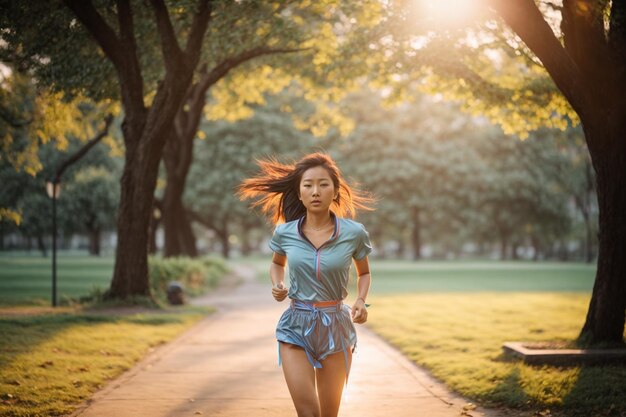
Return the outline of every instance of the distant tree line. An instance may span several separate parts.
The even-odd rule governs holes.
[[[204,139],[197,141],[183,196],[185,213],[191,221],[194,244],[200,243],[199,252],[218,251],[227,258],[234,249],[245,255],[262,250],[271,228],[263,218],[237,199],[233,191],[241,179],[256,172],[255,159],[273,156],[286,161],[313,150],[323,149],[335,157],[346,175],[359,183],[377,198],[376,211],[364,214],[359,219],[367,224],[380,257],[409,257],[416,260],[427,257],[496,256],[501,259],[574,259],[592,261],[596,257],[597,237],[597,208],[593,173],[581,132],[576,128],[538,131],[523,141],[507,135],[483,119],[465,115],[454,105],[424,95],[417,101],[394,107],[383,106],[379,93],[364,91],[349,97],[342,105],[356,126],[345,138],[335,130],[320,138],[295,127],[294,122],[314,110],[311,104],[288,93],[268,97],[267,105],[257,107],[252,117],[233,122],[205,120],[200,127]],[[122,162],[104,145],[100,145],[68,172],[58,204],[63,233],[89,236],[89,253],[98,254],[102,231],[114,229]],[[23,217],[19,226],[4,221],[0,227],[3,248],[7,249],[4,237],[18,233],[45,254],[50,232],[51,210],[44,183],[50,173],[45,169],[35,177],[18,172],[6,163],[0,170],[0,182],[11,185],[3,188],[0,203],[22,211]],[[152,253],[164,250],[157,243],[157,233],[162,227],[158,203],[152,220],[151,249]],[[47,168],[64,155],[50,146],[43,146],[38,153]],[[155,199],[162,200],[167,175],[162,166]],[[74,141],[68,151],[79,144]]]

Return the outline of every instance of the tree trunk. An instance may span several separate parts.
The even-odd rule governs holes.
[[[421,236],[420,234],[421,230],[420,213],[420,209],[414,208],[412,211],[412,219],[413,225],[412,229],[411,240],[413,248],[413,260],[419,260],[422,258],[421,251]]]
[[[518,260],[520,259],[518,251],[519,249],[519,242],[516,241],[512,243],[511,250],[511,258],[514,260]]]
[[[252,253],[252,248],[250,236],[251,226],[244,222],[242,225],[241,238],[241,252],[243,256],[248,256]]]
[[[596,131],[586,128],[585,132],[596,173],[597,190],[599,209],[599,244],[596,276],[592,296],[585,323],[578,340],[585,345],[606,344],[623,345],[626,303],[626,234],[626,141],[624,137],[626,126],[621,126],[612,132],[615,136],[606,135],[607,127],[600,128]]]
[[[508,244],[508,235],[501,232],[500,237],[500,260],[506,260],[507,258]]]
[[[164,257],[182,256],[197,257],[198,255],[195,237],[192,230],[191,225],[182,202],[182,193],[184,190],[184,185],[179,181],[171,181],[168,174],[168,180],[163,200],[162,220],[165,238],[164,247]]]
[[[89,231],[89,251],[90,255],[100,256],[101,248],[100,242],[101,238],[101,228],[94,228]]]
[[[132,295],[151,296],[148,273],[148,253],[149,229],[153,208],[153,198],[156,182],[160,152],[145,152],[144,158],[139,157],[133,158],[132,151],[127,149],[127,156],[121,183],[121,193],[117,224],[118,242],[116,250],[116,259],[113,277],[109,291],[109,297],[125,299]]]
[[[197,130],[197,123],[191,130],[179,128],[172,128],[167,141],[163,159],[167,177],[166,185],[162,205],[162,218],[164,233],[164,256],[169,257],[185,255],[191,257],[197,257],[198,255],[195,237],[192,230],[191,221],[188,217],[182,200],[188,173],[192,160],[193,140]],[[182,109],[177,113],[175,126],[185,125],[188,120],[187,112]],[[204,100],[201,101],[200,110],[204,107]]]
[[[230,251],[229,230],[228,225],[224,222],[223,228],[219,233],[219,235],[222,247],[222,254],[224,258],[229,259],[230,257]]]
[[[167,133],[172,129],[174,118],[181,106],[192,81],[192,76],[198,64],[200,53],[212,10],[210,1],[199,1],[187,33],[184,50],[180,45],[172,26],[167,6],[161,1],[151,1],[160,44],[165,72],[149,107],[145,102],[144,82],[134,30],[133,9],[130,2],[116,2],[117,30],[112,28],[89,0],[64,0],[65,4],[70,8],[98,44],[103,52],[113,65],[117,73],[124,112],[122,127],[126,152],[117,224],[118,240],[113,278],[107,297],[125,299],[131,296],[150,296],[147,260],[150,224],[159,163],[162,156]]]
[[[43,257],[45,258],[47,256],[47,252],[43,237],[44,236],[38,235],[37,238],[37,242],[38,248],[41,252]],[[29,247],[30,245],[30,237],[28,240],[29,242]]]
[[[397,241],[398,245],[396,251],[396,257],[400,259],[402,259],[404,258],[405,248],[405,241],[403,237],[404,236],[400,236],[399,240],[398,238]]]

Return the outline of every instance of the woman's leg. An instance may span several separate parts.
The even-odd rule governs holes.
[[[321,362],[322,368],[316,369],[317,387],[321,412],[321,417],[337,417],[341,400],[342,393],[346,378],[347,369],[350,369],[352,357],[352,352],[348,348],[348,367],[346,368],[344,353],[340,352],[330,355]]]
[[[315,374],[314,369],[309,362],[306,354],[303,348],[288,343],[280,342],[280,350],[283,372],[293,401],[297,412],[298,417],[320,417],[320,409],[318,399],[315,388]]]

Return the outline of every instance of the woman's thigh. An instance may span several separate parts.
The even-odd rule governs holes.
[[[350,369],[352,357],[352,352],[348,348],[347,357],[348,363],[346,368],[346,358],[343,352],[340,352],[330,355],[321,362],[322,368],[316,370],[317,388],[321,413],[321,417],[336,417],[339,409],[342,394],[348,370]]]
[[[288,387],[299,417],[319,417],[320,415],[318,398],[316,393],[315,382],[315,374],[314,369],[309,362],[306,354],[303,348],[288,343],[280,342],[280,351],[283,371]]]

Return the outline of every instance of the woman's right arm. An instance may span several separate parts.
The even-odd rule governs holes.
[[[272,263],[270,267],[270,277],[272,284],[272,294],[276,301],[282,301],[286,298],[288,294],[288,290],[284,284],[285,267],[287,260],[286,256],[275,253],[273,255]]]

